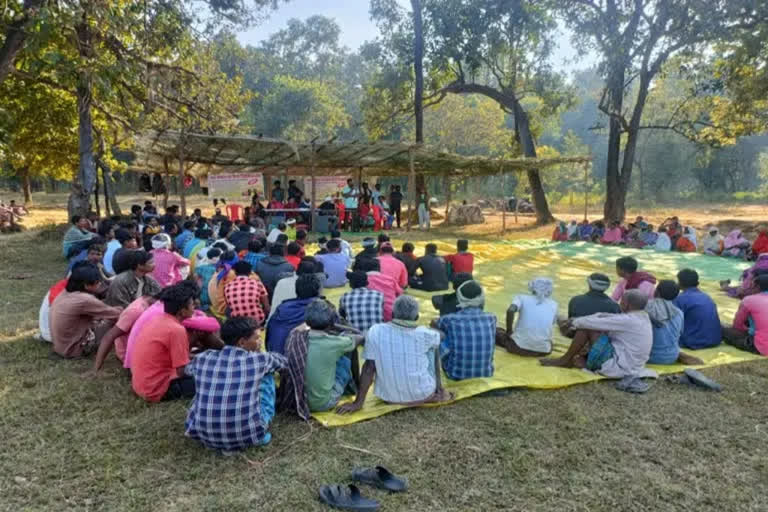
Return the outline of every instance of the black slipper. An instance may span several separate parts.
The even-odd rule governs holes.
[[[387,490],[391,492],[403,492],[407,490],[408,486],[407,481],[394,475],[388,470],[382,466],[377,466],[374,468],[365,468],[352,470],[352,480],[362,483],[374,486],[380,489]]]
[[[685,375],[696,386],[704,388],[708,390],[719,392],[723,390],[723,386],[722,385],[707,377],[699,371],[689,368],[684,370]]]
[[[380,505],[377,501],[363,497],[360,493],[359,489],[354,485],[343,486],[341,485],[322,485],[319,490],[319,497],[322,502],[332,507],[343,510],[364,511],[371,511],[380,509]]]

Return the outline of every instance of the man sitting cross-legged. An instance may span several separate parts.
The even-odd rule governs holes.
[[[364,341],[363,336],[355,335],[338,334],[336,324],[337,315],[332,305],[323,299],[315,299],[306,307],[305,322],[310,329],[309,333],[305,371],[305,387],[309,411],[326,411],[335,407],[350,383],[355,384],[353,375],[359,375],[359,366],[356,347]]]
[[[768,274],[762,274],[754,279],[761,293],[748,296],[743,299],[740,305],[731,327],[723,326],[723,335],[726,343],[742,350],[758,354],[768,355]]]
[[[653,341],[653,334],[650,320],[645,310],[648,300],[642,291],[634,289],[625,292],[620,303],[623,314],[612,314],[600,313],[570,320],[570,325],[576,332],[574,339],[566,353],[558,359],[540,359],[541,364],[545,366],[572,368],[585,368],[610,378],[637,377],[656,377],[655,372],[644,368],[650,354]]]
[[[494,371],[493,360],[497,321],[495,315],[483,312],[485,300],[483,289],[476,281],[469,281],[457,288],[457,293],[459,312],[444,316],[434,321],[432,325],[443,333],[444,337],[440,348],[442,365],[448,377],[455,380],[492,376]]]
[[[355,328],[364,333],[374,325],[383,322],[384,297],[382,293],[368,288],[368,275],[364,272],[349,272],[348,277],[351,290],[340,297],[339,308],[339,314]]]
[[[439,356],[440,334],[436,331],[416,324],[419,317],[419,306],[417,301],[409,296],[401,296],[394,302],[392,322],[375,325],[367,334],[363,355],[365,362],[362,369],[360,385],[355,401],[341,406],[336,410],[341,415],[359,410],[363,405],[371,384],[375,380],[374,394],[383,401],[394,404],[413,405],[450,400],[452,396],[441,386]]]
[[[653,344],[648,363],[662,365],[679,363],[689,365],[702,365],[703,361],[680,351],[679,341],[683,330],[684,315],[672,302],[679,295],[679,286],[672,280],[663,280],[658,283],[656,290],[655,298],[649,301],[646,310],[651,320],[653,328]]]
[[[193,359],[185,368],[185,374],[194,377],[196,393],[187,415],[185,426],[185,435],[200,442],[208,448],[226,451],[238,451],[253,445],[265,445],[272,439],[268,428],[275,413],[275,383],[273,373],[287,365],[287,359],[278,353],[260,352],[259,328],[253,318],[245,316],[229,319],[222,327],[220,333],[225,345],[221,350],[207,350]]]
[[[683,331],[680,337],[680,346],[686,348],[694,350],[713,347],[719,345],[722,340],[722,331],[717,306],[709,295],[699,289],[699,277],[697,271],[690,269],[683,269],[677,274],[678,282],[681,293],[674,301],[675,306],[683,312],[684,318]]]
[[[532,280],[528,285],[531,295],[517,295],[507,311],[506,330],[498,329],[496,343],[505,348],[511,353],[522,356],[537,357],[548,355],[552,350],[553,325],[556,323],[558,304],[550,298],[553,290],[553,281],[548,278],[541,277]],[[518,324],[514,325],[515,313],[519,313]]]

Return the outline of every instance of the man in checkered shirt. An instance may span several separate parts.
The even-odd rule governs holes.
[[[367,288],[368,284],[367,273],[360,271],[355,271],[347,274],[352,290],[341,296],[339,314],[344,318],[354,327],[364,333],[374,325],[383,322],[383,316],[384,298],[381,292],[373,290]]]
[[[457,380],[482,377],[491,377],[494,371],[493,360],[497,321],[496,316],[483,311],[485,297],[482,287],[475,281],[467,281],[456,290],[459,312],[441,317],[433,322],[433,326],[445,335],[440,347],[440,351],[443,368],[450,379]]]
[[[186,374],[195,377],[196,394],[189,410],[185,426],[185,435],[199,441],[207,448],[229,452],[242,450],[252,445],[264,445],[271,441],[269,426],[275,413],[275,383],[272,373],[287,366],[287,359],[280,354],[259,352],[261,344],[255,322],[250,317],[239,317],[228,320],[221,329],[220,334],[226,345],[222,350],[208,350],[197,356],[185,369]]]
[[[252,267],[248,262],[240,261],[231,267],[237,277],[226,285],[224,292],[230,318],[245,316],[253,318],[258,326],[262,326],[269,311],[269,301],[267,289],[258,277],[252,273]]]

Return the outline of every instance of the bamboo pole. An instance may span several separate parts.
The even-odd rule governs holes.
[[[310,219],[310,231],[314,231],[315,225],[316,183],[315,174],[316,176],[316,165],[315,144],[313,141],[312,148],[312,152],[311,159],[312,164],[311,171],[311,185],[312,189],[311,194]]]
[[[415,172],[414,153],[412,148],[409,149],[410,171],[408,183],[408,208],[407,231],[411,231],[412,217],[412,213],[416,194],[415,189]]]

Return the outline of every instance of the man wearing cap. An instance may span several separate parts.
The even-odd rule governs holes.
[[[376,240],[370,237],[365,237],[362,242],[363,251],[357,254],[354,261],[353,270],[359,270],[361,261],[365,259],[376,259],[378,256],[378,250],[376,246]]]
[[[600,273],[593,273],[587,279],[589,291],[582,295],[575,296],[570,300],[568,308],[568,318],[574,318],[587,316],[598,313],[612,313],[617,314],[621,312],[619,305],[608,296],[605,292],[609,289],[611,282],[609,277]]]
[[[456,289],[459,312],[438,318],[433,322],[433,326],[444,334],[444,338],[440,347],[442,366],[448,377],[455,380],[493,376],[494,370],[493,359],[497,326],[496,316],[483,311],[485,296],[482,287],[475,281],[467,281]]]

